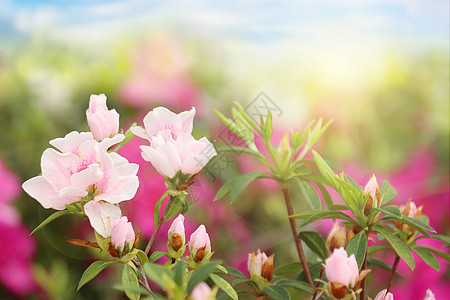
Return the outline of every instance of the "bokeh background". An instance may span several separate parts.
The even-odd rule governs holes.
[[[449,1],[426,1],[413,0],[327,1],[230,1],[215,3],[200,0],[192,1],[16,1],[0,0],[0,299],[123,299],[123,294],[110,288],[121,279],[117,269],[111,268],[75,294],[76,285],[87,264],[100,255],[95,251],[75,248],[64,241],[70,238],[93,239],[88,222],[72,217],[65,217],[55,221],[35,235],[27,236],[49,213],[21,190],[21,182],[40,173],[40,156],[50,140],[72,131],[88,131],[85,115],[90,94],[106,93],[109,107],[121,113],[121,127],[126,130],[133,120],[141,124],[143,116],[154,107],[164,105],[177,113],[196,106],[194,137],[207,136],[218,147],[226,145],[225,128],[213,114],[213,107],[229,115],[233,100],[249,106],[261,93],[279,108],[274,118],[275,127],[274,144],[290,128],[299,129],[318,117],[335,120],[316,148],[325,157],[338,163],[363,186],[374,172],[380,183],[387,178],[398,190],[397,205],[413,199],[429,217],[431,225],[443,234],[449,234]],[[218,167],[207,169],[192,188],[190,198],[192,206],[187,216],[187,236],[201,223],[206,224],[217,257],[238,268],[245,270],[246,253],[259,248],[276,253],[275,266],[297,260],[285,216],[285,208],[277,184],[265,181],[256,182],[231,206],[227,200],[212,202],[214,195],[226,179],[240,173],[262,168],[244,154],[219,153]],[[140,164],[140,188],[135,198],[124,205],[127,214],[145,241],[153,231],[153,206],[164,190],[164,182],[148,163],[142,161],[138,146],[141,142],[136,138],[120,152],[131,161]],[[437,272],[421,262],[413,273],[402,263],[393,291],[396,299],[422,299],[430,287],[440,300],[450,296],[448,264],[441,260],[441,271]],[[389,272],[375,268],[369,295],[373,296],[386,285]],[[297,191],[292,190],[297,212],[307,208]],[[322,223],[309,227],[326,235],[332,224]],[[164,248],[167,229],[163,227],[159,247]],[[384,257],[390,266],[394,258],[388,253]],[[443,247],[439,240],[433,246]]]

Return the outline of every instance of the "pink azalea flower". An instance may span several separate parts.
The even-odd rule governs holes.
[[[99,95],[91,95],[88,109],[86,112],[87,121],[91,132],[96,140],[100,141],[106,138],[114,136],[119,133],[119,115],[115,109],[109,110],[106,105],[106,96],[103,94]]]
[[[325,262],[326,267],[325,269],[326,275],[329,281],[333,283],[338,283],[343,285],[347,287],[353,286],[357,283],[359,276],[359,271],[357,263],[354,255],[353,254],[348,258],[347,253],[343,248],[338,248],[333,251],[331,257],[327,258]]]
[[[394,300],[393,294],[389,292],[388,293],[386,288],[378,293],[374,299],[375,300]]]
[[[127,217],[122,217],[119,219],[115,220],[111,230],[111,243],[115,249],[119,249],[122,252],[127,245],[128,250],[132,250],[131,249],[135,240],[135,236],[133,228],[131,222],[128,222]]]
[[[191,135],[195,110],[194,108],[189,111],[176,114],[162,107],[158,107],[148,113],[144,119],[144,123],[145,129],[138,127],[132,128],[132,132],[136,135],[150,141],[150,146],[141,146],[142,156],[145,160],[150,162],[160,174],[166,177],[172,178],[180,171],[185,174],[195,174],[201,171],[210,159],[217,154],[212,144],[204,137],[199,140],[195,140]]]
[[[431,289],[427,289],[425,298],[422,300],[435,300],[435,296]]]
[[[107,202],[99,201],[91,201],[84,205],[84,209],[85,213],[88,217],[91,225],[97,233],[106,238],[111,237],[111,232],[113,225],[116,220],[120,219],[122,214],[120,208],[116,205]]]
[[[59,152],[51,148],[46,149],[41,158],[42,175],[30,179],[23,183],[22,187],[30,196],[34,198],[45,208],[52,208],[58,210],[64,210],[66,205],[79,201],[87,195],[88,187],[94,186],[95,200],[103,200],[113,203],[129,200],[135,195],[139,182],[137,177],[138,165],[129,163],[126,159],[115,153],[110,153],[106,151],[109,147],[123,139],[123,135],[117,135],[113,138],[104,140],[100,143],[93,139],[90,133],[71,132],[63,138],[59,138],[49,142],[62,152]]]

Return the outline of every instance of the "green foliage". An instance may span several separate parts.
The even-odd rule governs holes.
[[[365,232],[361,231],[352,238],[347,245],[346,248],[348,255],[354,254],[360,270],[361,270],[364,260],[366,257],[366,253],[368,244],[368,240]]]
[[[188,293],[190,293],[194,287],[204,280],[209,277],[209,275],[215,271],[220,263],[220,261],[216,260],[215,261],[211,261],[205,264],[198,269],[193,272],[189,280],[186,288]]]
[[[125,286],[133,286],[137,288],[139,288],[139,284],[138,277],[133,269],[133,268],[126,264],[125,264],[122,270],[122,285]],[[125,289],[125,293],[127,297],[131,300],[139,300],[140,298],[140,293],[136,291],[126,290]]]
[[[221,188],[216,195],[214,199],[215,201],[229,195],[230,201],[233,202],[241,192],[245,190],[250,183],[257,179],[265,176],[266,172],[250,172],[245,174],[238,176],[230,180],[225,184]]]
[[[298,186],[304,198],[311,208],[312,209],[320,210],[321,208],[321,201],[316,191],[308,182],[300,180],[299,178],[294,178],[294,180]]]
[[[384,236],[389,243],[400,258],[403,259],[408,266],[413,271],[415,267],[415,263],[413,255],[412,256],[411,251],[407,245],[399,238],[395,235],[391,234],[385,227],[379,225],[375,225],[373,229],[374,231],[378,232]]]
[[[283,287],[279,285],[272,285],[264,288],[264,292],[272,299],[279,300],[284,300],[291,299],[290,295],[287,290]]]
[[[311,231],[301,231],[299,235],[300,239],[305,242],[308,246],[314,253],[318,255],[318,257],[324,260],[328,257],[328,255],[325,243],[322,238],[317,232]]]
[[[209,276],[216,285],[228,295],[231,299],[236,300],[238,299],[238,296],[236,292],[232,286],[225,280],[219,276],[213,273],[209,274]]]
[[[96,261],[90,265],[84,272],[78,284],[77,291],[84,285],[88,282],[95,278],[101,271],[110,265],[116,262],[114,261]]]
[[[67,211],[69,210],[61,210],[63,211],[58,211],[52,214],[39,224],[30,234],[30,236],[44,227],[54,220],[60,217],[66,215],[70,215],[75,213],[71,212]]]

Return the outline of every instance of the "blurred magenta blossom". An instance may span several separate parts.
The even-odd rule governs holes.
[[[1,159],[0,162],[0,239],[2,243],[0,259],[0,280],[2,284],[16,296],[23,297],[36,289],[36,284],[33,278],[31,270],[33,255],[35,248],[35,240],[29,237],[29,229],[23,225],[19,214],[13,205],[13,201],[19,196],[21,183],[19,179],[12,173],[7,168]]]

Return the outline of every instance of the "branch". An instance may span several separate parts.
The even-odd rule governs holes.
[[[386,294],[390,291],[396,271],[397,268],[400,260],[400,257],[397,255],[396,255],[392,269],[389,281],[387,288],[387,290]]]
[[[292,232],[296,246],[299,258],[303,268],[306,279],[309,285],[313,288],[314,288],[314,284],[308,267],[307,264],[302,246],[296,227],[295,220],[291,218],[289,218],[289,220]],[[282,188],[288,213],[288,216],[294,215],[293,207],[289,196],[288,189],[288,188],[283,186]]]
[[[161,226],[164,222],[168,212],[170,208],[173,203],[175,198],[172,196],[171,196],[164,210],[164,212],[160,219],[159,220],[157,225],[146,247],[145,252],[148,257],[150,252],[150,251],[153,244],[159,231]]]

